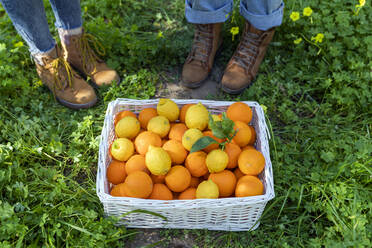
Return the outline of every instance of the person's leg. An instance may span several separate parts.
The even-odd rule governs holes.
[[[61,53],[50,33],[43,4],[42,0],[0,0],[11,19],[16,29],[29,46],[29,49],[35,61],[37,72],[42,81],[53,93],[58,101],[63,105],[74,109],[90,107],[96,103],[97,99],[93,88],[80,78],[76,76],[76,72],[73,71],[68,64],[62,57]]]
[[[100,86],[105,84],[109,84],[115,80],[118,84],[120,80],[116,71],[108,67],[96,54],[90,47],[89,42],[97,43],[98,42],[93,36],[85,34],[82,27],[83,22],[82,20],[80,2],[79,0],[71,0],[67,1],[63,0],[50,0],[56,19],[55,25],[58,29],[64,51],[64,56],[69,63],[80,72],[86,76],[89,76],[96,85]]]
[[[185,0],[185,15],[188,22],[198,24],[203,24],[220,23],[224,22],[228,19],[229,15],[233,8],[233,0]]]
[[[219,47],[222,45],[222,38],[220,34],[222,23],[228,19],[229,15],[233,8],[233,0],[185,0],[185,13],[187,21],[195,24],[195,31],[193,44],[190,52],[183,67],[182,74],[182,84],[189,88],[195,88],[200,86],[208,77],[212,69],[215,56]]]
[[[282,22],[284,5],[283,0],[241,0],[240,5],[240,11],[241,15],[257,29],[265,31],[273,27],[280,26]]]
[[[42,0],[0,0],[4,8],[8,14],[13,24],[17,31],[26,42],[32,55],[41,53],[45,53],[50,51],[54,49],[55,45],[55,41],[50,33]]]
[[[80,1],[78,0],[49,0],[51,4],[56,20],[55,25],[58,29],[70,30],[74,29],[81,28],[83,23],[82,18],[81,12]]]
[[[275,29],[275,27],[280,25],[282,21],[284,4],[281,0],[241,0],[240,7],[240,13],[246,20],[244,30],[242,34],[240,43],[234,54],[228,63],[221,82],[223,90],[228,93],[235,94],[242,92],[245,88],[249,86],[257,74],[260,65],[265,55],[267,48],[273,37]]]

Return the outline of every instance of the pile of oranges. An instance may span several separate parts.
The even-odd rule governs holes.
[[[231,142],[225,144],[223,151],[218,144],[211,144],[202,150],[190,153],[193,144],[202,137],[209,136],[221,144],[224,140],[215,137],[208,124],[208,111],[201,103],[184,105],[180,108],[171,99],[160,99],[157,108],[146,108],[140,111],[138,115],[128,110],[120,112],[115,116],[114,125],[116,137],[109,149],[112,160],[107,169],[107,179],[113,185],[110,192],[112,196],[165,200],[180,200],[204,198],[242,197],[258,195],[262,195],[265,187],[257,176],[263,171],[265,164],[264,156],[253,146],[256,140],[255,130],[250,124],[252,117],[252,110],[246,103],[237,102],[229,106],[226,112],[226,116],[233,121],[236,133]],[[212,115],[213,120],[217,122],[221,120],[221,115]]]

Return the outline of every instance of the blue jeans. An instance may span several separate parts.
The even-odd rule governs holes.
[[[240,14],[256,28],[265,31],[273,27],[281,25],[282,21],[284,4],[282,0],[240,0]],[[233,8],[233,0],[185,0],[185,11],[186,19],[191,23],[203,24],[224,22],[228,19],[229,15]]]
[[[18,32],[26,42],[28,44],[31,54],[43,53],[52,50],[56,43],[51,34],[49,29],[44,7],[42,0],[0,0],[4,8],[8,14]],[[56,20],[55,26],[58,28],[67,29],[72,29],[82,27],[82,21],[80,5],[80,0],[50,0],[50,1]]]

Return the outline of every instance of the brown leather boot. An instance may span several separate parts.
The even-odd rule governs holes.
[[[245,28],[241,38],[241,40],[234,54],[230,60],[225,70],[223,77],[221,81],[222,85],[222,90],[231,94],[238,94],[251,84],[257,73],[260,65],[263,59],[268,46],[274,35],[275,30],[273,28],[266,31],[262,31],[255,28],[246,20]]]
[[[212,69],[215,56],[219,47],[221,46],[222,42],[222,37],[220,34],[222,23],[217,23],[215,24],[195,24],[195,30],[194,39],[191,51],[189,54],[183,67],[182,76],[182,83],[185,87],[192,88],[196,88],[202,85],[203,83],[208,77]]]
[[[37,72],[41,80],[53,93],[56,99],[63,105],[73,109],[88,108],[92,106],[97,102],[97,98],[94,89],[76,73],[62,56],[60,49],[56,46],[52,51],[44,55],[36,55],[37,59],[35,61]]]
[[[120,79],[116,71],[108,67],[105,62],[96,55],[97,52],[99,55],[103,56],[105,52],[101,44],[97,41],[95,37],[82,31],[82,34],[72,35],[61,34],[61,38],[64,55],[64,58],[78,71],[87,77],[90,77],[94,84],[98,86],[106,85],[110,84],[114,81],[119,84]],[[96,53],[91,47],[90,48],[90,43],[94,45],[96,51]]]

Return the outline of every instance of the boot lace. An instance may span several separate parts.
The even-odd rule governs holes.
[[[253,65],[259,53],[259,48],[263,39],[264,39],[265,35],[265,32],[260,35],[250,32],[247,29],[234,55],[233,56],[232,64],[235,64],[243,68],[244,68],[247,74]]]
[[[58,57],[51,62],[51,67],[53,70],[54,81],[53,88],[54,97],[55,95],[56,89],[61,90],[68,87],[72,87],[72,79],[74,76],[74,72],[69,64],[64,58],[60,57]]]
[[[212,25],[208,24],[196,24],[196,28],[192,47],[190,54],[188,58],[188,62],[191,62],[193,60],[200,61],[203,66],[208,67],[208,59],[211,49],[212,49],[213,35]]]
[[[84,33],[81,38],[80,41],[80,47],[82,56],[83,68],[87,74],[88,73],[89,73],[91,69],[92,69],[91,74],[94,74],[96,71],[97,60],[99,63],[101,60],[96,54],[97,52],[99,56],[104,56],[105,54],[105,50],[103,46],[98,40],[96,37],[90,34]],[[94,50],[90,47],[94,46]],[[93,65],[93,69],[90,67]]]

